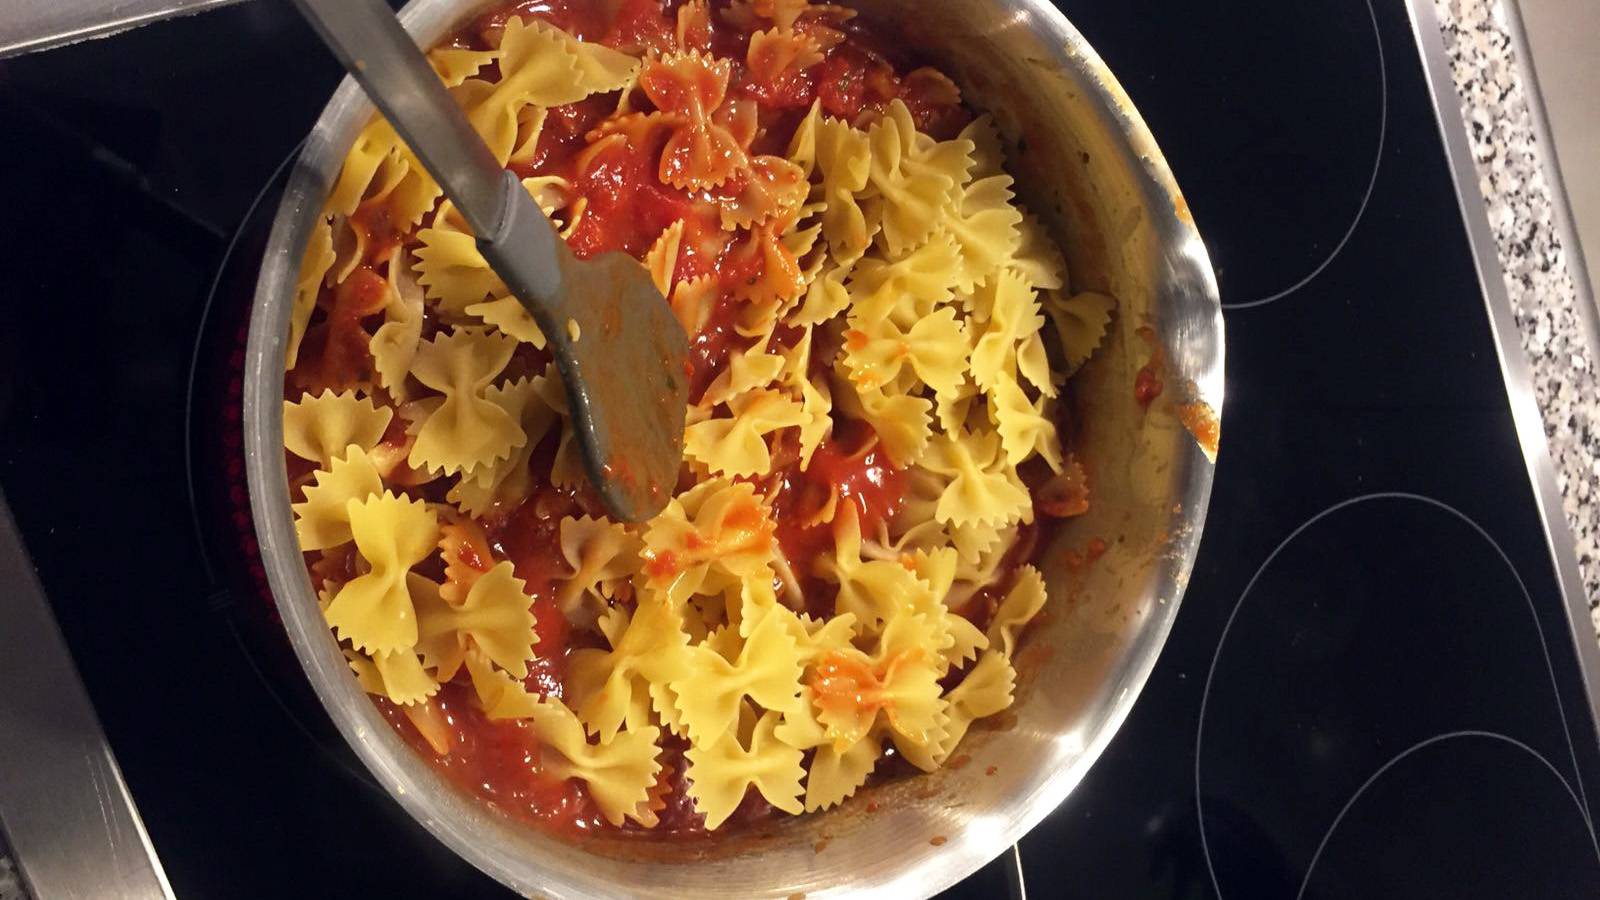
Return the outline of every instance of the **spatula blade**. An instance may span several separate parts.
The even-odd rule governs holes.
[[[491,240],[479,240],[480,250],[544,332],[564,382],[571,413],[569,423],[579,440],[590,479],[611,516],[623,521],[644,521],[659,512],[673,495],[681,466],[688,391],[688,338],[669,305],[638,260],[616,251],[579,261],[511,172],[504,179],[506,218]]]

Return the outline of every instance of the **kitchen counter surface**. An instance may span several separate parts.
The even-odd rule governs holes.
[[[1594,300],[1580,294],[1556,220],[1551,187],[1542,163],[1541,135],[1529,103],[1526,62],[1520,59],[1502,0],[1434,0],[1506,284],[1530,367],[1568,523],[1572,530],[1593,623],[1600,636],[1600,374],[1596,368],[1595,310],[1583,307]]]

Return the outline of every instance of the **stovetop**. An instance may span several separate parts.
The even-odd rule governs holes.
[[[1173,4],[1164,0],[1059,0],[1119,76],[1160,142],[1207,242],[1223,293],[1229,344],[1224,439],[1204,542],[1169,643],[1125,726],[1068,801],[1020,844],[1024,881],[1034,895],[1103,897],[1597,896],[1600,864],[1589,791],[1600,792],[1600,747],[1575,640],[1519,442],[1488,312],[1406,7],[1400,0],[1240,0],[1227,4]],[[167,875],[178,896],[285,896],[302,892],[499,897],[500,889],[433,840],[372,783],[320,713],[275,631],[233,517],[243,500],[231,476],[229,356],[236,350],[259,238],[242,225],[317,115],[340,74],[285,3],[256,2],[0,64],[0,168],[10,189],[0,237],[8,262],[8,326],[0,330],[0,481]],[[1005,857],[952,894],[996,897],[1008,890]]]

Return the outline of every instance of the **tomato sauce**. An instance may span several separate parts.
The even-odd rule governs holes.
[[[1150,406],[1164,392],[1165,362],[1164,350],[1157,342],[1153,329],[1145,326],[1135,331],[1152,347],[1150,359],[1137,372],[1134,385],[1134,398],[1143,410],[1148,410]]]
[[[1200,400],[1180,405],[1178,409],[1180,420],[1209,458],[1215,460],[1217,455],[1220,436],[1220,422],[1214,410],[1207,404]]]
[[[687,740],[670,735],[663,737],[661,761],[663,768],[658,778],[658,796],[664,807],[657,811],[658,823],[649,832],[650,837],[667,837],[705,834],[704,818],[695,808],[688,794],[687,762],[684,754],[688,748]],[[719,830],[725,832],[759,824],[773,816],[774,811],[756,790],[747,793],[737,808]],[[631,824],[627,830],[634,830]]]
[[[383,698],[373,698],[383,715],[416,752],[431,760],[435,768],[458,789],[476,796],[513,817],[558,830],[590,831],[606,824],[580,781],[556,779],[542,769],[540,743],[529,724],[516,720],[490,721],[479,708],[471,686],[460,680],[443,685],[430,704],[443,723],[448,753],[437,753],[399,706]]]
[[[773,501],[773,515],[777,523],[776,537],[785,558],[806,589],[807,604],[812,615],[831,615],[833,600],[826,585],[811,577],[818,560],[835,549],[832,524],[809,524],[837,493],[837,502],[854,504],[863,536],[870,537],[899,511],[904,499],[904,476],[881,449],[871,426],[856,419],[836,423],[834,431],[814,452],[807,467],[802,470],[797,460],[775,474],[779,487]]]
[[[730,297],[722,297],[713,309],[707,322],[690,340],[688,365],[689,385],[688,397],[691,403],[698,402],[709,385],[726,366],[733,351],[748,349],[751,340],[738,334],[736,322],[743,306]]]
[[[372,266],[359,266],[337,287],[324,287],[318,299],[318,309],[324,313],[322,319],[309,327],[303,339],[300,352],[302,363],[296,367],[294,380],[298,386],[315,393],[325,389],[340,391],[361,385],[370,379],[373,365],[369,348],[370,338],[367,322],[382,312],[388,297],[388,282]]]
[[[351,225],[363,233],[366,243],[365,258],[373,264],[386,264],[396,248],[402,244],[406,230],[401,223],[396,223],[393,219],[390,206],[383,202],[368,200],[359,206],[351,217]]]

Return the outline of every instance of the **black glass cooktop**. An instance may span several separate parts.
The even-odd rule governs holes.
[[[1600,793],[1600,749],[1573,637],[1515,432],[1490,324],[1406,10],[1400,0],[1263,0],[1178,4],[1157,0],[1060,0],[1121,79],[1164,148],[1210,249],[1227,309],[1228,355],[1224,441],[1204,542],[1170,642],[1125,726],[1068,801],[1020,844],[1026,890],[1039,897],[1591,897],[1600,895],[1600,858],[1589,791]],[[261,234],[245,226],[252,204],[310,126],[340,74],[285,3],[258,1],[0,64],[0,175],[8,201],[0,232],[9,274],[0,344],[0,481],[166,871],[178,896],[499,896],[497,887],[431,839],[372,784],[317,710],[273,630],[236,519],[243,499],[229,417],[238,388],[231,375]],[[962,896],[1004,896],[1011,889],[1003,861],[955,890]]]

